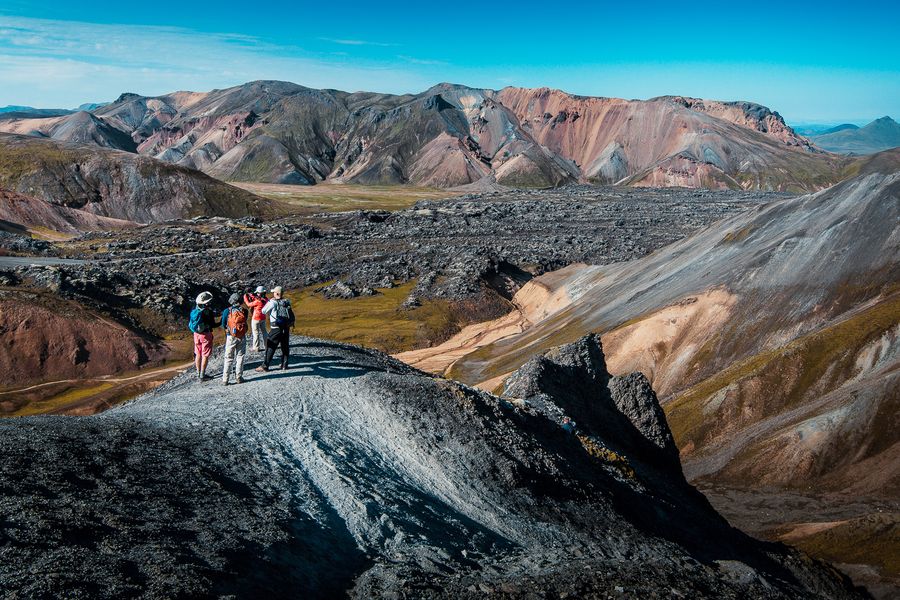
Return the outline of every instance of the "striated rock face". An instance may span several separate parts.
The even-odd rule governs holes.
[[[620,427],[591,435],[567,430],[540,410],[421,373],[374,351],[317,340],[294,337],[289,371],[248,375],[248,384],[223,388],[185,375],[132,402],[93,417],[0,419],[0,507],[6,535],[0,550],[0,594],[5,596],[178,597],[302,597],[531,598],[535,596],[601,598],[620,593],[635,597],[681,596],[695,598],[863,598],[837,571],[783,546],[758,542],[731,528],[676,471],[661,464],[651,466],[623,449],[638,442],[637,428]],[[547,362],[547,372],[556,369],[556,390],[587,390],[605,376],[599,347],[593,338],[559,349]],[[567,411],[565,400],[547,395],[548,401]],[[213,359],[211,371],[221,369],[221,358]],[[650,413],[635,409],[643,423]]]
[[[89,212],[58,205],[44,200],[0,189],[0,229],[7,227],[16,230],[27,230],[41,228],[63,233],[76,234],[87,231],[124,229],[137,226],[133,222],[98,216]]]
[[[442,83],[414,96],[311,89],[287,82],[257,81],[235,87],[203,93],[181,92],[150,98],[129,94],[93,112],[49,118],[0,121],[0,130],[84,141],[94,138],[99,145],[129,149],[129,143],[140,153],[231,181],[309,184],[325,180],[366,184],[405,183],[443,187],[501,184],[516,187],[551,187],[579,181],[693,187],[812,191],[840,180],[847,159],[824,154],[786,125],[778,113],[750,102],[722,102],[680,97],[662,97],[646,101],[577,96],[546,88],[505,88],[499,91]],[[81,128],[92,132],[77,137],[73,132]]]
[[[246,191],[230,186],[194,170],[176,166],[151,158],[124,152],[18,135],[0,134],[0,188],[4,188],[54,204],[100,217],[143,223],[155,222],[200,215],[211,215],[240,217],[270,211],[269,202]],[[109,225],[111,221],[98,219],[94,225]],[[60,214],[75,215],[69,211],[54,211]]]

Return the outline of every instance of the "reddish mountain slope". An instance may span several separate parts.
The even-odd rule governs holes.
[[[136,226],[134,222],[103,217],[84,211],[54,204],[40,199],[0,189],[0,225],[11,225],[26,230],[34,230],[47,229],[61,233],[76,234],[86,231],[119,229]]]

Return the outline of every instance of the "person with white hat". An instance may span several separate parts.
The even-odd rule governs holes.
[[[203,291],[196,297],[196,305],[190,314],[189,327],[193,334],[195,365],[198,377],[202,381],[212,379],[206,375],[207,364],[213,348],[213,330],[216,325],[213,313],[209,305],[213,297],[209,291]]]
[[[266,295],[266,289],[261,285],[256,287],[255,292],[249,292],[244,295],[244,303],[252,310],[251,327],[252,337],[251,350],[255,352],[261,352],[265,351],[267,335],[266,324],[265,326],[266,317],[262,311],[263,308],[268,301]]]

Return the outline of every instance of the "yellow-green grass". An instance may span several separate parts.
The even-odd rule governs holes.
[[[792,545],[796,546],[813,556],[833,562],[852,564],[864,564],[876,566],[883,574],[893,578],[900,578],[900,513],[869,514],[797,539],[784,540]]]
[[[424,300],[421,306],[407,310],[400,307],[414,287],[414,280],[396,287],[378,290],[379,294],[348,299],[328,299],[315,292],[322,284],[287,293],[294,307],[297,319],[296,332],[304,335],[361,345],[392,353],[426,347],[443,340],[458,329],[455,313],[447,300]]]
[[[700,445],[716,427],[715,419],[704,414],[703,405],[710,397],[731,385],[755,379],[760,381],[761,389],[767,389],[770,396],[768,411],[780,411],[797,405],[813,391],[824,392],[844,382],[852,375],[858,351],[900,323],[900,293],[896,293],[842,321],[801,337],[780,348],[764,352],[739,361],[683,392],[665,407],[669,423],[680,448],[690,442]],[[792,368],[797,376],[785,377],[786,368]]]
[[[12,417],[44,414],[63,409],[73,404],[84,401],[98,394],[114,387],[115,383],[105,382],[98,384],[94,383],[84,384],[74,383],[67,389],[61,393],[56,394],[48,398],[29,402],[12,412],[2,415]]]
[[[376,185],[370,186],[349,184],[322,183],[315,185],[289,185],[234,182],[233,185],[265,198],[278,201],[299,213],[336,212],[361,209],[394,211],[407,208],[419,200],[449,198],[459,193],[432,188],[398,185]]]

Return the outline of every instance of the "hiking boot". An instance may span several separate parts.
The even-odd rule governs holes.
[[[260,366],[255,369],[256,372],[268,372],[268,367],[264,366]]]
[[[236,383],[239,384],[241,384],[245,382],[246,381],[242,378],[244,377],[239,377],[236,379]]]

